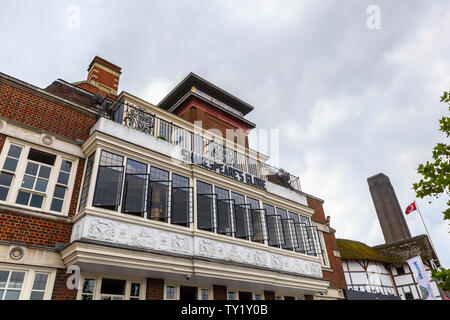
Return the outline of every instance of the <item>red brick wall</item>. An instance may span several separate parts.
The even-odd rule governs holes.
[[[227,300],[227,290],[226,286],[213,285],[213,299],[216,300]]]
[[[275,292],[271,291],[264,291],[264,296],[265,300],[275,300]]]
[[[65,243],[69,243],[72,229],[71,224],[30,216],[20,214],[1,211],[0,214],[0,240],[16,243],[37,245],[41,246],[54,247],[56,242]]]
[[[76,289],[69,290],[67,287],[67,278],[72,274],[66,274],[66,270],[64,269],[57,269],[57,272],[54,285],[52,296],[51,300],[76,300],[77,293]]]
[[[146,296],[146,300],[163,300],[164,296],[164,280],[162,279],[157,279],[147,278]]]
[[[330,286],[333,287],[343,288],[347,288],[346,284],[343,270],[341,260],[340,258],[334,255],[334,250],[338,250],[334,232],[329,233],[323,233],[328,257],[330,264],[331,269],[333,269],[333,272],[330,272],[323,270],[323,274],[324,278],[330,281]],[[307,196],[307,202],[309,207],[315,210],[315,211],[311,219],[320,223],[326,223],[326,219],[325,214],[323,207],[323,203],[316,199]]]
[[[67,138],[71,140],[82,139],[84,140],[88,138],[90,128],[95,124],[96,120],[95,116],[84,114],[73,109],[53,102],[2,82],[0,82],[0,115],[4,117],[29,126],[40,129],[46,132]]]

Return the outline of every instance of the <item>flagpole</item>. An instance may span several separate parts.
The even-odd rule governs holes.
[[[414,202],[419,213],[421,219],[425,228],[427,234],[431,245],[435,253],[437,260],[439,263],[440,266],[440,261],[438,257],[437,252],[434,246],[430,235],[427,228],[424,220],[420,210],[416,202],[416,200],[414,200]]]

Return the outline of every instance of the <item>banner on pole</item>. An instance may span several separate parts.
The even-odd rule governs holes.
[[[422,298],[426,300],[435,300],[430,283],[426,274],[425,269],[420,256],[417,256],[407,260],[407,262],[410,268],[419,287],[419,290]]]

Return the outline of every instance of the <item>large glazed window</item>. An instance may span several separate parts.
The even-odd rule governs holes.
[[[253,234],[251,223],[250,213],[251,209],[249,204],[245,203],[245,197],[240,194],[232,192],[231,197],[234,201],[234,213],[235,237],[245,239],[250,239]]]
[[[297,239],[295,230],[294,221],[294,220],[289,217],[286,210],[279,208],[277,208],[277,214],[281,216],[282,225],[285,242],[283,246],[284,249],[294,249],[298,247]]]
[[[275,210],[272,205],[264,204],[263,207],[264,207],[266,216],[265,217],[267,229],[268,237],[268,245],[277,247],[285,243],[282,229],[281,220],[281,216],[275,214]]]
[[[232,236],[233,232],[233,225],[232,220],[234,205],[234,200],[229,198],[229,191],[225,189],[219,187],[215,187],[215,192],[217,195],[217,233]]]
[[[247,196],[247,201],[250,206],[251,214],[251,226],[252,224],[253,233],[252,240],[256,242],[263,243],[265,239],[263,220],[264,222],[264,215],[265,211],[264,209],[260,209],[260,205],[258,200],[248,197]]]
[[[144,163],[130,159],[127,159],[126,173],[125,175],[123,197],[122,212],[134,215],[143,217],[146,210],[147,197],[148,183],[149,177],[147,173],[147,165]]]
[[[215,209],[216,207],[217,195],[212,193],[212,185],[197,180],[197,228],[199,229],[213,232],[215,227]]]
[[[94,206],[116,211],[120,203],[124,167],[123,166],[123,157],[104,150],[101,151],[100,161],[98,169],[96,186],[94,194],[93,205]]]
[[[169,179],[169,172],[165,170],[154,167],[151,167],[150,172],[150,191],[149,195],[150,199],[150,203],[149,218],[153,220],[167,222],[169,216],[170,194],[171,182]]]
[[[86,206],[87,198],[89,190],[92,172],[95,156],[95,152],[88,157],[88,158],[86,166],[85,175],[82,188],[80,199],[79,211],[82,211]]]
[[[187,226],[191,223],[193,219],[192,204],[192,187],[189,187],[189,178],[181,176],[182,175],[172,174],[172,190],[171,223],[180,225]]]

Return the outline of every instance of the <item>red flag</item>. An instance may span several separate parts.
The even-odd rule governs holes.
[[[413,211],[417,210],[415,202],[412,203],[406,208],[405,213],[407,215]]]

